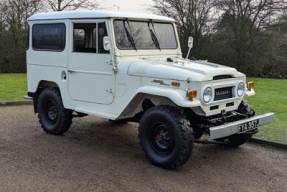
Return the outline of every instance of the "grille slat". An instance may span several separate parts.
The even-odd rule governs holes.
[[[215,94],[214,101],[216,101],[226,99],[231,98],[233,97],[232,92],[232,87],[223,87],[225,88],[221,88],[215,89]]]

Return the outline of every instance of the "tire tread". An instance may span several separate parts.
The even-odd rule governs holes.
[[[49,87],[49,88],[44,89],[41,93],[38,101],[41,101],[42,97],[41,96],[46,92],[51,92],[57,99],[61,104],[59,108],[61,115],[60,123],[57,129],[53,131],[50,131],[46,129],[45,128],[43,121],[40,117],[40,114],[38,114],[38,118],[41,125],[41,126],[46,133],[54,135],[61,135],[67,132],[69,129],[72,123],[72,117],[73,119],[72,113],[73,111],[66,109],[65,108],[63,105],[62,99],[60,94],[59,91],[54,88]],[[38,109],[41,107],[41,105],[40,107],[41,102],[38,102]]]
[[[167,106],[156,106],[158,107],[153,107],[146,111],[144,115],[142,117],[140,121],[140,125],[138,128],[138,137],[140,140],[139,144],[141,146],[146,158],[154,165],[162,168],[172,170],[179,166],[180,166],[187,162],[192,153],[192,150],[194,146],[194,140],[193,131],[191,127],[190,126],[190,122],[186,119],[185,115],[181,114],[179,110],[177,110],[173,107]],[[152,161],[149,157],[143,146],[140,135],[144,128],[142,125],[146,120],[147,117],[154,112],[159,112],[169,116],[177,125],[177,128],[180,134],[180,152],[178,156],[173,162],[166,164],[162,165]]]

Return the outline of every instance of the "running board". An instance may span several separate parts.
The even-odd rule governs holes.
[[[100,117],[108,119],[115,120],[119,117],[118,116],[113,114],[100,112],[94,111],[85,110],[76,108],[75,111],[77,112],[86,114]]]
[[[23,98],[29,100],[33,100],[33,97],[27,96],[23,96]]]

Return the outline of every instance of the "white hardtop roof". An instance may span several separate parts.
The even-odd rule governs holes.
[[[110,11],[97,10],[93,11],[70,11],[56,12],[44,13],[36,14],[32,16],[28,19],[29,21],[38,20],[44,20],[65,19],[87,19],[108,18],[119,18],[140,19],[150,19],[154,20],[165,21],[174,22],[175,20],[171,18],[152,14],[138,13],[132,12],[114,11]]]

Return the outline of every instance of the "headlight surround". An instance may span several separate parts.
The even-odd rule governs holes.
[[[209,103],[211,101],[212,97],[212,89],[209,87],[208,87],[204,90],[203,95],[203,99],[205,103]]]
[[[239,84],[237,88],[237,93],[239,97],[242,97],[245,91],[245,86],[243,82],[239,83]]]

